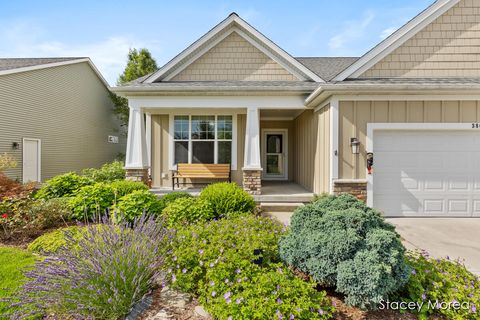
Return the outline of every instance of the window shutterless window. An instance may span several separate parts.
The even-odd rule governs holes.
[[[206,115],[196,116],[174,116],[174,164],[181,163],[231,163],[232,153],[232,149],[233,125],[232,116],[216,116]]]

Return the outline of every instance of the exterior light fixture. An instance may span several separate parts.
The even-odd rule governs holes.
[[[15,150],[19,149],[19,143],[17,142],[13,142],[12,145],[12,149]]]
[[[360,146],[360,141],[356,138],[351,138],[350,145],[352,150],[352,154],[359,154]]]

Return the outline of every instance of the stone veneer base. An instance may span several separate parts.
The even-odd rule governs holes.
[[[360,200],[366,202],[367,198],[367,182],[365,181],[334,181],[334,194],[342,194],[346,193],[351,194],[358,198]]]
[[[148,168],[138,169],[128,169],[127,167],[126,172],[126,180],[142,182],[146,184],[147,185],[149,185],[149,179]]]
[[[261,195],[261,178],[262,170],[243,170],[243,189],[248,193],[252,195]]]

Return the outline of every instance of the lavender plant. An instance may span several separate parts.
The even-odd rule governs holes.
[[[159,278],[159,269],[163,262],[164,249],[169,238],[169,232],[152,217],[143,216],[134,221],[133,226],[113,224],[106,219],[101,227],[89,226],[80,239],[67,238],[67,242],[77,242],[80,250],[61,249],[56,255],[47,257],[38,263],[33,271],[26,272],[26,276],[30,279],[12,299],[10,319],[24,319],[50,312],[62,317],[78,319],[117,319],[123,316],[155,286]]]

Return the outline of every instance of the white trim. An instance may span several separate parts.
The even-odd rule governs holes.
[[[341,101],[453,101],[457,100],[466,101],[480,100],[480,95],[476,94],[462,94],[464,95],[456,94],[449,95],[447,94],[434,95],[428,94],[421,94],[417,95],[413,94],[408,94],[402,95],[399,94],[395,95],[336,95],[332,97]]]
[[[340,128],[339,117],[339,100],[334,98],[330,100],[330,153],[329,160],[330,158],[329,168],[330,174],[329,191],[332,195],[334,191],[334,181],[338,179],[339,173],[339,132]]]
[[[90,58],[81,58],[79,59],[74,59],[66,61],[50,63],[18,68],[0,71],[0,76],[3,75],[18,73],[49,68],[74,64],[80,63],[87,62],[102,82],[107,88],[111,88],[108,83],[93,63]]]
[[[227,30],[231,27],[237,25],[244,29],[248,33],[252,35],[258,42],[262,43],[280,57],[304,74],[313,81],[325,83],[325,81],[294,58],[262,34],[256,30],[236,14],[232,13],[231,15],[221,22],[182,52],[171,60],[156,72],[146,79],[143,83],[152,83],[154,82],[173,69],[179,64],[184,62],[185,59],[207,43],[221,32]],[[281,64],[285,67],[285,62]]]
[[[152,120],[151,113],[145,113],[146,129],[145,127],[146,133],[146,138],[147,156],[147,160],[149,168],[149,174],[152,175],[152,170],[151,166],[152,160],[152,151],[151,153],[152,147]]]
[[[175,170],[174,159],[174,146],[175,142],[174,135],[174,116],[188,116],[189,120],[188,159],[189,163],[192,163],[192,140],[190,136],[191,130],[191,117],[195,115],[202,115],[215,116],[215,122],[217,122],[217,117],[225,115],[232,116],[232,140],[218,140],[216,132],[217,128],[215,125],[214,155],[214,163],[217,163],[218,159],[217,150],[217,145],[218,141],[231,141],[232,145],[231,160],[231,170],[233,171],[237,170],[238,165],[237,152],[238,139],[237,130],[237,124],[238,118],[236,112],[231,112],[227,111],[221,112],[202,111],[196,110],[187,111],[187,112],[176,110],[170,110],[167,112],[162,112],[162,114],[168,114],[169,118],[169,131],[168,135],[169,145],[168,151],[169,155],[168,161],[170,170]],[[211,139],[206,141],[212,141]]]
[[[480,129],[472,128],[472,123],[367,123],[366,152],[374,152],[374,135],[376,131],[388,131],[411,130],[420,130],[424,131],[431,130],[473,130],[477,131]],[[370,176],[367,171],[367,205],[371,207],[373,206],[373,185],[375,172]]]
[[[358,77],[411,38],[416,34],[459,2],[461,0],[438,0],[429,7],[414,18],[387,38],[334,78],[333,81],[342,81],[348,78],[356,78]]]
[[[314,112],[317,112],[324,108],[326,106],[330,104],[333,98],[330,98],[326,100],[316,107],[314,108]]]
[[[26,183],[27,182],[25,176],[25,141],[36,141],[38,150],[37,151],[37,182],[41,182],[41,139],[31,138],[22,138],[22,182]]]
[[[262,162],[261,160],[262,165],[265,169],[262,173],[262,180],[271,181],[288,181],[289,177],[288,168],[288,159],[289,155],[288,150],[288,128],[265,128],[261,130],[261,156]],[[282,149],[285,151],[283,153],[284,157],[284,175],[281,177],[268,176],[266,170],[266,135],[269,133],[279,133],[283,135],[282,143],[283,143]]]
[[[290,117],[260,117],[260,121],[290,121],[294,120],[294,119],[299,116],[292,117],[294,116]]]
[[[306,110],[304,103],[304,99],[302,95],[292,96],[260,96],[253,95],[249,96],[160,96],[144,97],[132,96],[128,97],[129,105],[148,109],[153,113],[152,109],[176,109],[183,108],[198,109],[202,108],[207,109],[243,109],[253,107],[263,109],[291,109]]]

